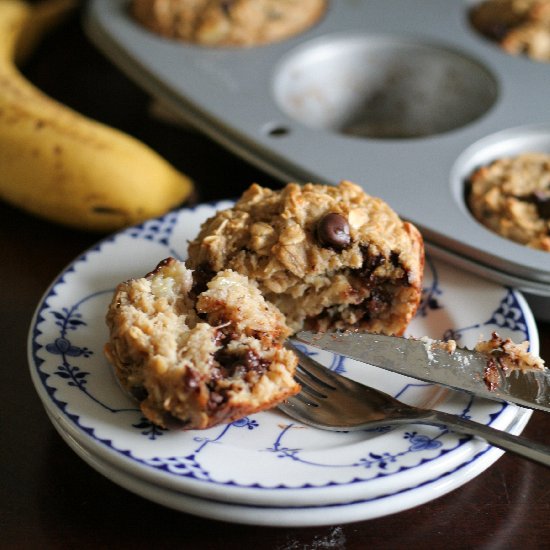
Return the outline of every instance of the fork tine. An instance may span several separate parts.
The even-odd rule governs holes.
[[[284,344],[297,355],[299,364],[303,373],[319,384],[328,388],[334,390],[341,384],[340,380],[328,369],[322,366],[305,353],[288,341]]]
[[[290,399],[278,405],[279,410],[286,414],[290,417],[304,424],[320,428],[324,427],[322,423],[319,419],[318,407],[309,405],[298,399],[299,393]]]
[[[330,388],[323,384],[319,384],[314,378],[310,376],[298,365],[294,375],[295,380],[301,385],[303,391],[314,395],[315,397],[323,399],[328,397],[328,393],[334,391],[333,388]]]
[[[286,399],[279,407],[284,412],[293,418],[307,425],[339,431],[348,431],[350,426],[354,426],[368,418],[370,422],[377,422],[383,419],[389,420],[383,409],[390,403],[394,404],[398,403],[394,398],[377,390],[356,382],[330,370],[289,342],[285,342],[286,346],[297,354],[298,364],[295,373],[295,378],[302,388],[299,393]]]
[[[318,407],[319,405],[318,403],[311,399],[304,392],[302,387],[302,391],[297,394],[293,397],[305,405],[312,407]]]
[[[380,395],[380,392],[357,382],[352,379],[332,371],[318,362],[312,357],[305,353],[288,341],[285,344],[288,348],[295,352],[298,358],[298,368],[310,378],[330,390],[333,391],[346,394],[357,399],[359,395],[374,391]]]

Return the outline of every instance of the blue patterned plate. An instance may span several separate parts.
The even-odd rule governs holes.
[[[232,503],[202,498],[171,490],[160,485],[145,481],[117,468],[89,452],[74,439],[52,417],[52,423],[69,446],[86,462],[103,475],[120,486],[149,500],[176,510],[207,518],[257,526],[300,527],[335,525],[370,519],[401,511],[431,500],[449,491],[440,477],[430,480],[411,491],[397,492],[379,497],[360,499],[319,506],[294,506],[289,503],[285,506],[266,506]],[[480,460],[469,466],[467,474],[470,478],[486,467]],[[456,482],[457,472],[452,472],[451,479]],[[521,421],[523,415],[518,415],[517,420]]]
[[[440,428],[413,425],[355,433],[333,433],[300,426],[275,409],[205,431],[177,432],[162,430],[148,422],[117,385],[102,351],[107,335],[104,314],[117,282],[143,275],[169,254],[184,259],[188,240],[194,237],[202,220],[231,203],[225,202],[174,212],[112,236],[77,258],[54,282],[38,306],[29,334],[30,371],[37,391],[56,427],[98,463],[124,473],[141,486],[156,486],[160,492],[218,502],[261,507],[336,507],[356,501],[363,503],[362,512],[368,518],[396,511],[397,501],[413,506],[452,490],[482,472],[503,453],[484,442],[457,435]],[[518,293],[430,259],[427,263],[422,305],[408,331],[410,335],[437,338],[451,337],[468,346],[495,330],[518,341],[530,339],[533,352],[538,353],[538,337],[531,313]],[[521,432],[531,413],[513,405],[474,398],[322,352],[316,357],[329,367],[388,392],[412,404],[439,408],[514,433]]]

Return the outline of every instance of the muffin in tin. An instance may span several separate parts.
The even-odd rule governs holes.
[[[143,26],[155,33],[170,38],[206,46],[252,46],[266,44],[282,40],[304,31],[319,21],[326,9],[326,0],[132,0],[130,7],[130,15]]]
[[[401,219],[383,200],[368,195],[356,184],[345,181],[336,186],[288,183],[282,190],[273,190],[254,184],[246,191],[233,207],[219,212],[203,223],[197,237],[189,243],[187,266],[194,270],[198,293],[221,269],[231,269],[246,276],[257,284],[264,297],[283,312],[292,331],[304,328],[323,331],[331,329],[357,329],[401,335],[416,312],[421,298],[424,260],[423,239],[414,225]]]
[[[481,34],[498,43],[503,50],[514,55],[524,55],[535,60],[549,62],[550,58],[550,0],[487,0],[478,4],[471,10],[470,17],[472,24]]]
[[[155,270],[143,277],[129,280],[118,285],[108,309],[106,320],[109,330],[109,340],[105,347],[105,352],[122,387],[139,402],[142,414],[158,426],[177,429],[205,429],[220,423],[227,423],[273,406],[301,389],[293,378],[297,357],[282,344],[290,332],[281,313],[271,304],[266,302],[257,287],[244,276],[229,270],[223,270],[210,281],[206,290],[196,297],[191,291],[193,284],[192,272],[174,258],[168,258],[159,264]]]
[[[467,201],[470,209],[476,219],[486,227],[506,238],[527,246],[550,253],[550,154],[533,152],[497,159],[490,163],[475,170],[469,179],[467,186]]]

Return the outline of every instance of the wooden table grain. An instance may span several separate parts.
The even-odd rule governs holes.
[[[26,338],[33,311],[48,285],[69,262],[103,236],[59,227],[0,203],[0,330],[2,350],[0,378],[0,548],[147,548],[315,550],[326,549],[399,549],[434,548],[533,549],[550,547],[550,470],[507,454],[474,480],[448,494],[416,508],[375,520],[313,528],[270,528],[238,525],[203,519],[164,508],[124,490],[89,467],[60,439],[47,417],[30,381],[26,352]],[[150,118],[148,97],[100,55],[83,34],[78,15],[49,37],[24,68],[25,74],[47,93],[87,115],[127,131],[147,143],[197,181],[200,202],[225,198],[229,182],[234,196],[255,181],[275,188],[281,184],[224,150],[204,136]],[[550,445],[550,416],[535,411],[524,432],[524,436]],[[550,323],[538,322],[542,357],[550,361]]]

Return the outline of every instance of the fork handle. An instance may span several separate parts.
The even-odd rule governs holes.
[[[484,439],[491,444],[504,450],[509,451],[535,462],[546,466],[550,466],[550,446],[535,442],[529,440],[520,436],[513,435],[482,424],[440,411],[430,411],[430,415],[418,420],[421,423],[436,425],[444,425],[451,430],[460,433],[468,435],[473,435]]]

